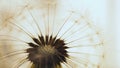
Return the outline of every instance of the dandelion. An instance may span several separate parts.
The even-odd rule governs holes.
[[[5,68],[100,68],[100,64],[104,54],[102,53],[103,44],[99,36],[98,37],[98,32],[97,32],[93,29],[90,21],[86,16],[82,15],[78,12],[74,11],[71,11],[66,14],[57,12],[57,4],[52,2],[51,1],[51,0],[44,0],[45,3],[44,9],[32,8],[29,7],[32,6],[31,3],[28,2],[25,6],[20,16],[16,18],[12,18],[15,19],[7,22],[9,22],[8,26],[9,25],[13,27],[13,30],[8,34],[4,35],[0,35],[0,36],[4,38],[0,38],[0,41],[5,43],[1,45],[12,47],[13,48],[8,48],[5,50],[9,49],[7,53],[4,56],[0,57],[0,66]],[[3,66],[2,63],[3,62],[8,66]]]

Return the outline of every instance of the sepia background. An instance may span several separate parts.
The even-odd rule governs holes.
[[[120,29],[119,23],[120,24],[119,18],[120,18],[120,0],[52,0],[53,2],[58,1],[58,4],[60,1],[61,5],[57,7],[61,8],[60,9],[58,12],[62,11],[64,12],[66,10],[70,11],[72,10],[77,11],[84,15],[89,16],[89,17],[93,22],[93,24],[98,28],[96,28],[101,34],[101,38],[103,39],[104,43],[104,53],[105,57],[101,64],[101,68],[120,68],[120,50],[120,43],[119,39],[120,32],[119,28]],[[22,9],[25,9],[23,8],[24,6],[22,5],[27,3],[23,1],[25,0],[0,0],[0,15],[4,15],[0,17],[1,19],[0,24],[0,29],[1,33],[0,35],[3,35],[7,33],[5,32],[9,32],[11,31],[13,27],[10,26],[6,23],[2,24],[1,22],[4,21],[5,21],[3,16],[7,16],[10,17],[14,15],[15,12],[18,15],[14,16],[14,17],[18,16]],[[35,5],[34,9],[35,8],[39,8],[45,6],[44,2],[48,0],[42,1],[44,0],[39,0],[42,4],[37,3],[39,4],[33,2],[33,5]],[[6,49],[10,48],[13,49],[10,47],[5,47],[1,46],[3,42],[0,43],[0,56],[4,55]],[[8,13],[9,14],[4,14],[4,10]],[[14,11],[14,12],[11,11],[15,10]],[[32,8],[34,7],[29,7]],[[60,13],[63,14],[65,13]],[[17,6],[17,10],[16,8]],[[1,38],[3,38],[2,36]],[[7,30],[8,29],[10,30]]]

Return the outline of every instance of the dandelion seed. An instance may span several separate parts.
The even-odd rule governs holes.
[[[5,0],[5,4],[4,4],[4,0],[2,5],[2,1],[1,1],[1,6],[0,6],[0,30],[7,29],[8,27],[9,31],[11,31],[13,28],[9,25],[9,21],[14,21],[15,18],[18,18],[21,14],[22,13],[22,10],[23,8],[20,7],[17,5],[13,7],[12,3],[13,1],[11,1],[9,4],[6,3],[6,0]],[[6,5],[4,6],[4,5]]]
[[[10,25],[12,26],[14,30],[12,30],[10,34],[2,35],[0,35],[0,37],[5,37],[0,39],[0,42],[5,41],[6,41],[11,44],[8,46],[12,46],[14,51],[9,52],[5,55],[0,57],[0,65],[2,68],[2,63],[3,61],[9,66],[5,68],[96,68],[100,67],[99,64],[101,62],[103,55],[102,49],[103,47],[99,45],[103,45],[101,40],[96,33],[94,29],[90,28],[88,24],[88,20],[84,18],[81,18],[82,16],[74,11],[68,12],[68,14],[62,15],[57,14],[56,9],[57,8],[55,3],[51,2],[55,0],[45,0],[43,6],[45,5],[46,11],[44,12],[42,12],[43,9],[31,9],[30,10],[28,6],[32,3],[27,2],[29,3],[27,7],[26,6],[23,10],[23,11],[19,17],[24,16],[24,20],[20,20],[16,18],[13,19],[15,20],[10,20],[8,25]],[[42,0],[39,2],[43,2]],[[40,12],[39,10],[40,10],[42,11]],[[10,62],[12,61],[13,63]]]

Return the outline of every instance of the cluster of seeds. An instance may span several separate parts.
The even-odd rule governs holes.
[[[9,10],[5,10],[6,12],[2,12],[2,14],[0,10],[0,59],[0,67],[9,68],[100,68],[100,64],[102,59],[104,58],[103,50],[103,41],[101,38],[100,32],[97,29],[92,23],[87,16],[82,15],[75,11],[72,11],[68,12],[68,10],[66,15],[65,12],[59,11],[59,7],[61,11],[61,9],[57,0],[36,0],[36,2],[31,0],[21,4],[18,6],[23,6],[16,9],[21,10],[15,13],[13,12],[7,12]],[[40,2],[42,3],[39,5],[37,4]],[[37,5],[39,6],[35,6],[35,5]]]

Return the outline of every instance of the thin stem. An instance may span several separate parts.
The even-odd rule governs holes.
[[[31,12],[27,9],[29,14],[30,14],[37,27],[39,31],[40,35],[42,35],[41,29],[40,28],[35,18]],[[38,35],[39,35],[39,34],[38,33]]]
[[[64,26],[68,21],[71,17],[73,13],[71,13],[64,21],[64,22],[58,31],[58,33],[56,35],[57,37],[58,35]]]
[[[33,37],[31,33],[30,34],[28,33],[22,28],[16,24],[12,22],[9,21],[10,23],[16,26],[20,29],[31,38]]]

